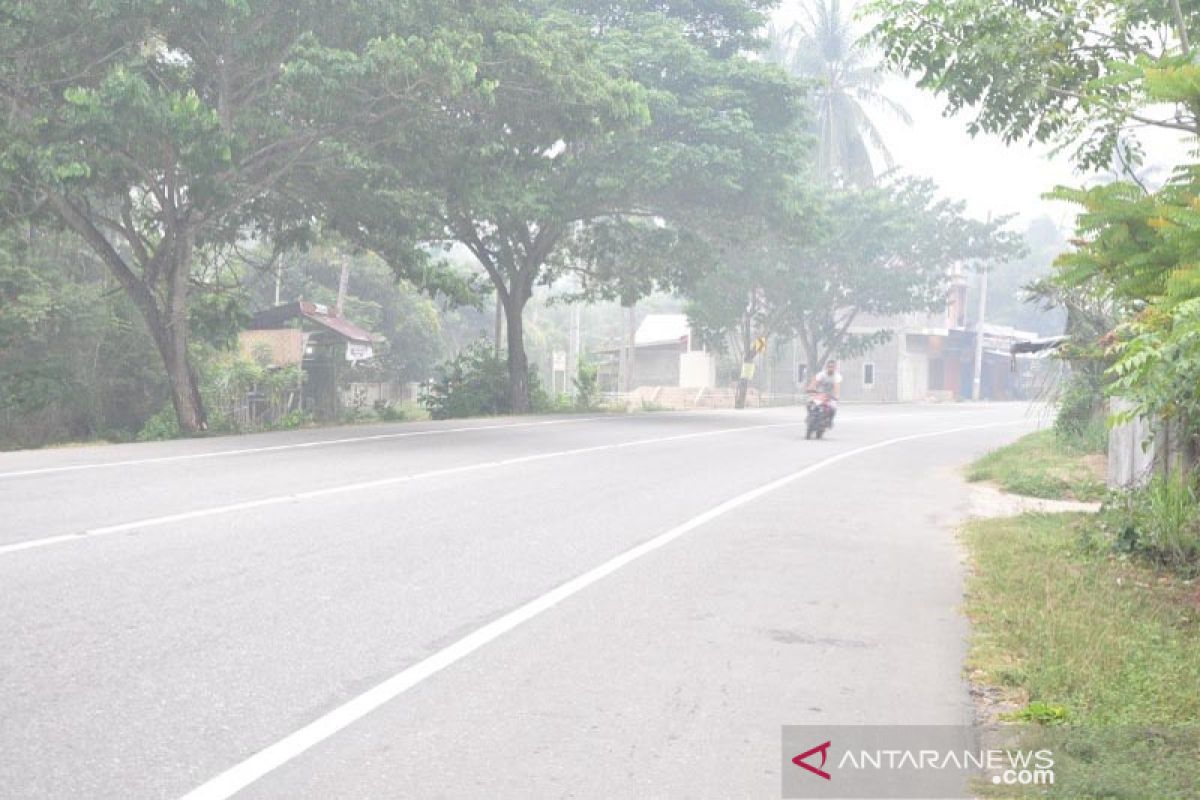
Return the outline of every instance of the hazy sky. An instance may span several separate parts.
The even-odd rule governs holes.
[[[908,126],[883,111],[867,109],[885,137],[898,168],[904,173],[934,179],[942,188],[945,195],[966,201],[972,214],[981,217],[990,212],[999,215],[1017,213],[1024,222],[1045,213],[1057,223],[1068,226],[1075,212],[1071,205],[1042,200],[1040,196],[1058,184],[1081,185],[1089,178],[1075,173],[1065,154],[1051,158],[1049,146],[1022,144],[1007,146],[997,137],[982,135],[972,138],[965,130],[973,115],[968,111],[954,118],[943,117],[944,103],[929,92],[918,89],[901,76],[888,78],[885,89],[910,112],[913,124]],[[1168,164],[1175,160],[1181,151],[1174,136],[1163,135],[1154,138],[1154,152],[1166,152]],[[776,14],[776,24],[788,25],[796,19],[801,3],[797,0],[785,0]]]

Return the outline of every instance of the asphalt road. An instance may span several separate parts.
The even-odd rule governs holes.
[[[959,466],[1038,424],[1028,406],[846,407],[828,441],[804,442],[801,409],[423,423],[152,444],[0,454],[0,798],[338,798],[777,797],[780,725],[827,723],[960,723],[972,712],[961,674],[966,626],[960,614],[962,565],[952,529],[967,503]]]

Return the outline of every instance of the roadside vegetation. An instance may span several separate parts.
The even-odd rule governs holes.
[[[1197,754],[1200,741],[1200,555],[1200,510],[1194,475],[1156,476],[1144,488],[1112,493],[1104,490],[1103,432],[1082,393],[1067,392],[1055,425],[987,455],[968,468],[969,479],[993,481],[1006,491],[1043,498],[1105,501],[1096,514],[1034,514],[970,522],[963,534],[972,561],[965,610],[974,626],[967,666],[985,721],[1024,724],[1012,734],[1023,749],[1049,748],[1055,752],[1055,785],[1025,792],[985,785],[979,792],[986,797],[1117,798],[1187,798],[1200,791]]]
[[[1194,798],[1200,787],[1196,758],[1200,711],[1200,589],[1195,581],[1113,550],[1110,541],[1096,534],[1095,519],[1088,515],[1036,515],[972,522],[964,532],[973,563],[966,608],[974,628],[968,666],[972,682],[986,689],[1002,719],[1035,726],[1021,735],[1024,745],[1056,741],[1056,782],[1035,796],[1062,798]],[[1063,730],[1037,731],[1039,725]]]
[[[770,33],[772,3],[750,0],[710,3],[504,2],[458,5],[420,1],[341,6],[335,16],[322,3],[73,3],[12,4],[0,33],[0,142],[0,448],[267,429],[306,424],[315,409],[326,423],[409,413],[332,403],[290,390],[294,377],[241,351],[238,337],[255,313],[302,298],[334,309],[376,337],[371,358],[337,365],[339,391],[353,396],[352,383],[432,384],[425,405],[434,417],[591,407],[601,401],[594,375],[546,387],[551,356],[568,348],[610,352],[632,332],[600,323],[567,328],[549,296],[631,312],[666,296],[689,313],[707,348],[738,361],[758,355],[767,338],[800,337],[810,366],[883,340],[854,335],[854,319],[944,309],[946,275],[956,263],[999,262],[1024,252],[1021,235],[976,219],[921,176],[879,178],[872,154],[890,160],[867,109],[903,110],[882,95],[878,53],[854,29],[850,10],[831,0],[809,0],[807,22]],[[483,334],[493,349],[487,358],[468,348]]]
[[[1026,436],[1014,443],[991,452],[968,468],[967,477],[974,482],[987,481],[1010,493],[1039,498],[1084,501],[1099,501],[1105,497],[1105,459],[1103,447],[1096,448],[1097,443],[1086,438],[1076,439],[1066,437],[1052,429],[1047,429]]]

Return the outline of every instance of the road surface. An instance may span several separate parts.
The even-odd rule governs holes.
[[[489,420],[348,428],[167,443],[0,454],[0,798],[338,798],[779,797],[780,725],[832,723],[955,723],[968,721],[972,709],[960,674],[967,626],[960,614],[962,565],[952,528],[967,506],[960,465],[1038,424],[1028,406],[1012,405],[846,406],[828,441],[804,442],[802,409]]]

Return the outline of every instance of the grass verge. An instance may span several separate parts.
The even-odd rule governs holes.
[[[989,453],[968,468],[967,477],[971,482],[992,481],[1006,492],[1039,498],[1090,501],[1101,501],[1106,493],[1104,455],[1062,440],[1051,429],[1030,434],[1009,445]]]
[[[1054,787],[1039,789],[1037,796],[1069,798],[1197,797],[1200,790],[1200,757],[1194,734],[1185,748],[1158,746],[1165,733],[1200,726],[1200,600],[1195,582],[1157,571],[1092,544],[1084,534],[1089,515],[1031,515],[973,522],[964,530],[974,569],[968,585],[967,613],[975,626],[967,665],[974,683],[994,688],[1012,710],[1007,719],[1047,724],[1059,731],[1090,738],[1086,745],[1062,756],[1067,762]]]

